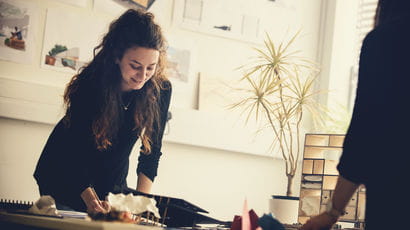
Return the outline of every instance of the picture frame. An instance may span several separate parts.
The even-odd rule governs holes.
[[[68,13],[63,11],[59,8],[47,8],[47,13],[41,60],[41,67],[47,69],[75,74],[83,66],[93,58],[93,50],[101,41],[102,36],[106,32],[109,22],[100,18],[96,18],[78,13]],[[87,34],[87,36],[76,36],[79,34]],[[60,19],[64,17],[64,21]]]
[[[0,19],[0,60],[10,61],[18,63],[31,64],[34,57],[36,38],[36,32],[38,24],[38,8],[32,3],[24,1],[20,1],[0,0],[0,11],[2,15]]]
[[[197,109],[198,98],[197,91],[198,74],[197,65],[197,45],[195,41],[189,39],[177,38],[171,35],[165,34],[168,43],[167,56],[167,67],[166,72],[168,77],[172,84],[173,88],[172,104],[178,104],[179,107]]]
[[[250,14],[242,10],[245,4],[243,0],[236,1],[230,0],[222,1],[208,0],[174,0],[172,23],[174,27],[205,34],[220,37],[236,40],[248,42],[258,43],[261,33],[261,20],[256,13]]]
[[[121,5],[126,8],[136,8],[134,7],[141,8],[147,10],[149,9],[156,0],[111,0]]]

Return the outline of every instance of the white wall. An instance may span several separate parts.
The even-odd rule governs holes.
[[[272,194],[284,194],[286,182],[283,174],[284,166],[280,160],[266,157],[262,157],[246,154],[242,154],[184,145],[165,143],[163,147],[164,154],[161,160],[158,176],[153,187],[152,193],[183,198],[196,204],[210,212],[210,216],[230,221],[233,215],[240,214],[244,199],[247,198],[249,207],[254,208],[260,216],[268,210],[268,200]],[[0,197],[12,199],[35,200],[39,197],[37,186],[32,176],[38,157],[53,126],[39,123],[23,121],[5,118],[0,118],[0,138],[1,142],[0,157]],[[134,163],[130,167],[128,182],[131,187],[135,187],[136,181],[135,171],[138,151],[133,151],[130,161]]]
[[[253,208],[259,216],[268,211],[268,200],[272,194],[285,194],[286,186],[283,162],[279,159],[264,156],[252,155],[225,150],[180,144],[173,142],[165,142],[158,177],[153,188],[154,193],[184,198],[210,211],[210,216],[226,220],[232,220],[233,216],[241,213],[242,204],[246,196],[250,208]],[[53,127],[51,121],[47,124],[13,119],[2,117],[0,123],[0,198],[34,200],[39,198],[35,182],[32,177],[34,167],[46,140]],[[187,41],[193,45],[196,53],[195,71],[206,73],[206,76],[220,77],[229,79],[239,74],[233,70],[253,55],[252,48],[255,44],[197,33],[181,29],[172,25],[172,0],[157,0],[152,9],[167,35],[178,41]],[[34,61],[30,64],[19,64],[0,60],[0,77],[3,78],[54,86],[61,90],[71,77],[69,74],[40,68],[42,43],[47,7],[59,7],[73,13],[94,15],[104,21],[111,20],[115,16],[91,10],[93,1],[88,0],[85,8],[77,7],[50,0],[32,0],[38,6],[39,14]],[[321,0],[294,0],[296,7],[289,16],[283,13],[280,8],[275,8],[271,19],[274,39],[282,39],[284,31],[302,29],[303,38],[298,44],[304,55],[316,59],[318,47],[321,9]],[[172,105],[176,107],[194,108],[196,104],[196,81],[195,75],[188,85],[175,85],[175,92]],[[135,164],[130,169],[129,184],[135,186]],[[133,151],[132,162],[136,162],[137,152]],[[299,176],[295,180],[295,188],[299,188]],[[268,144],[272,140],[265,140]]]
[[[339,104],[347,108],[349,105],[349,92],[351,73],[352,68],[355,63],[355,57],[357,46],[357,42],[358,36],[356,28],[357,21],[359,1],[353,0],[339,0],[335,1],[324,1],[324,10],[326,10],[326,14],[323,21],[323,42],[320,46],[321,51],[320,56],[322,67],[322,71],[321,75],[322,79],[320,87],[329,90],[328,94],[322,94],[322,102],[332,109],[338,108]]]

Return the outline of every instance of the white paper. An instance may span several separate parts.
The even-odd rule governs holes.
[[[135,196],[131,194],[126,195],[122,194],[115,194],[109,193],[107,197],[107,201],[108,201],[112,208],[118,211],[126,211],[130,212],[134,214],[140,214],[144,212],[148,211],[154,214],[156,218],[160,218],[160,216],[157,206],[156,208],[156,203],[155,199],[146,197],[144,196]]]
[[[45,195],[47,196],[41,196],[40,199],[35,202],[35,203],[29,210],[30,213],[37,214],[45,215],[58,216],[58,213],[56,207],[55,201],[51,196]]]
[[[308,216],[316,215],[319,214],[320,204],[320,197],[316,196],[306,196],[308,197],[304,197],[301,201],[301,210]]]

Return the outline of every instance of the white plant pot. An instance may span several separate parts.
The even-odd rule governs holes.
[[[281,196],[279,196],[273,195],[269,202],[269,210],[275,218],[279,221],[284,224],[291,224],[298,223],[298,215],[299,201],[299,197]]]

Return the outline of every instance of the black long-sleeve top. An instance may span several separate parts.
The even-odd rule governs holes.
[[[392,224],[397,224],[405,218],[398,218],[406,212],[399,211],[401,206],[407,207],[409,203],[408,195],[406,195],[404,189],[400,189],[409,174],[408,163],[410,132],[410,111],[408,107],[410,99],[410,73],[409,68],[410,64],[410,14],[391,21],[379,26],[367,35],[362,46],[359,69],[359,78],[356,99],[352,119],[344,143],[344,147],[338,168],[340,175],[353,182],[366,185],[366,229],[395,229]]]
[[[94,187],[101,199],[111,192],[118,192],[127,187],[126,180],[129,167],[129,156],[138,138],[132,112],[134,110],[132,106],[126,110],[119,109],[122,113],[118,135],[112,142],[111,146],[106,150],[101,151],[97,149],[91,127],[94,116],[92,111],[98,107],[93,101],[92,94],[85,98],[80,95],[78,104],[75,99],[71,106],[76,106],[69,127],[62,120],[58,122],[48,139],[35,169],[34,176],[39,186],[41,195],[51,195],[59,203],[77,210],[85,211],[86,207],[80,196],[81,192],[89,186]],[[162,141],[171,95],[171,84],[167,82],[165,90],[161,90],[158,101],[160,110],[160,127],[154,127],[151,149],[150,153],[146,154],[141,151],[138,160],[137,174],[142,173],[153,181],[157,174],[157,170],[161,152]],[[140,96],[137,91],[132,91],[131,99]]]

